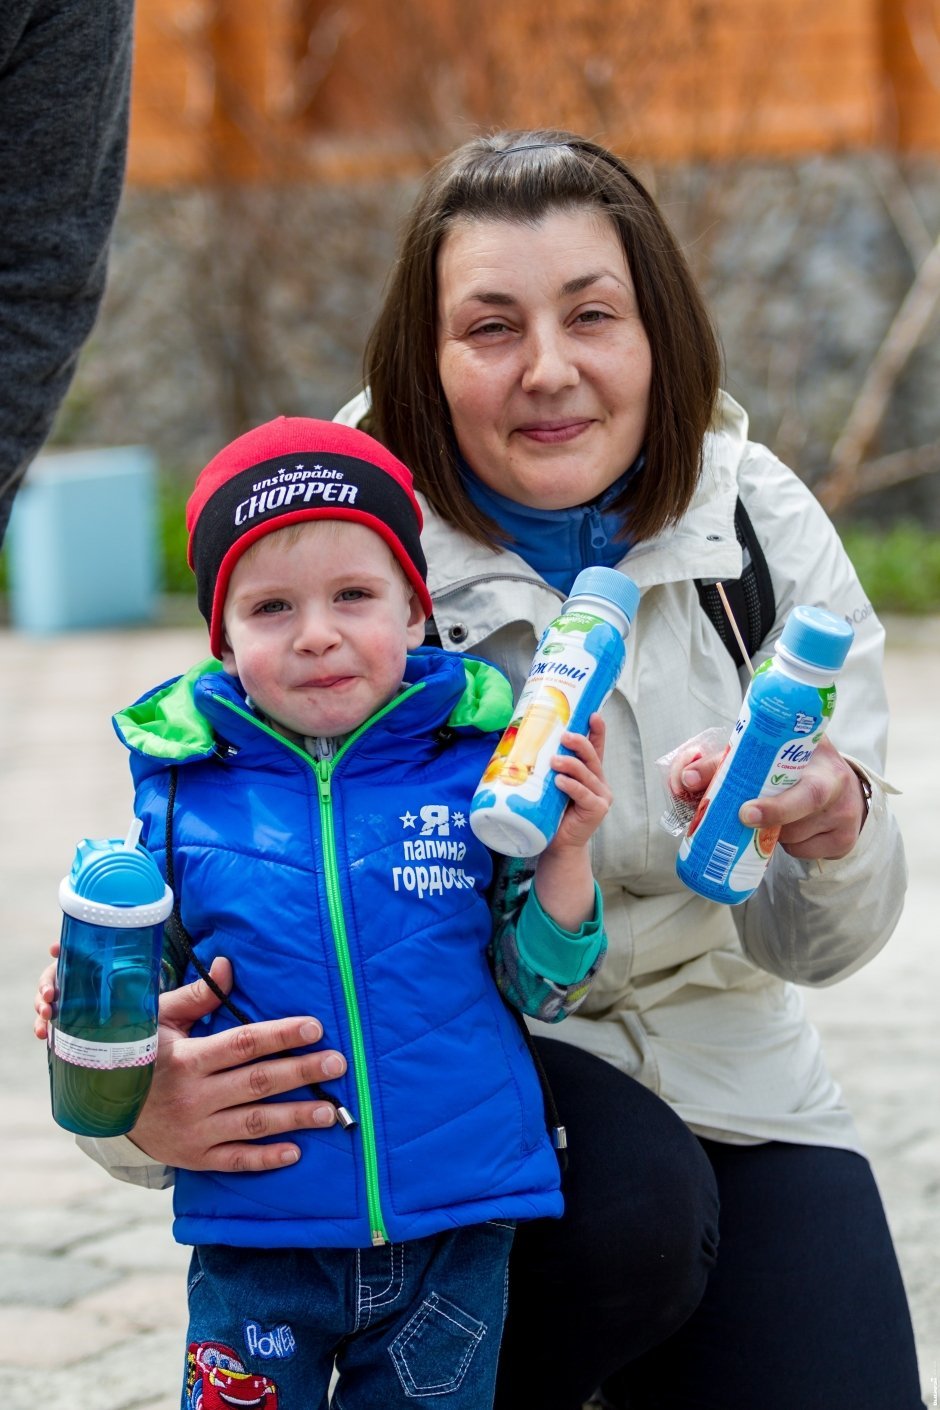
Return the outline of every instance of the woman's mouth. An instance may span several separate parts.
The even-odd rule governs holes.
[[[554,444],[563,443],[573,440],[593,423],[590,418],[542,421],[525,424],[516,428],[516,434],[523,436],[527,439],[542,444]]]

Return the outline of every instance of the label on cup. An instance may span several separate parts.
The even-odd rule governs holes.
[[[98,1042],[72,1036],[55,1029],[53,1036],[53,1053],[61,1060],[72,1065],[99,1070],[109,1070],[147,1066],[155,1062],[157,1051],[157,1035],[140,1040],[123,1043],[112,1043]]]

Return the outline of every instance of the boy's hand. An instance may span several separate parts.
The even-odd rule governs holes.
[[[562,736],[561,744],[572,753],[552,756],[551,766],[556,772],[556,785],[570,799],[558,829],[547,851],[559,852],[569,848],[585,847],[611,807],[612,793],[604,775],[602,767],[606,729],[600,714],[595,713],[590,717],[588,736],[567,732]]]
[[[611,807],[612,795],[601,768],[606,730],[599,714],[595,713],[590,717],[588,737],[566,732],[562,737],[563,746],[572,751],[571,755],[554,755],[550,763],[557,773],[556,784],[569,800],[554,839],[537,859],[534,882],[535,892],[544,910],[560,928],[574,933],[592,917],[595,907],[595,891],[587,843]]]
[[[48,1025],[53,1015],[55,1001],[57,996],[56,981],[57,966],[55,962],[60,952],[60,945],[58,941],[50,945],[50,953],[53,957],[53,962],[44,969],[40,975],[34,1000],[34,1009],[37,1016],[34,1022],[34,1034],[39,1040],[48,1041]]]

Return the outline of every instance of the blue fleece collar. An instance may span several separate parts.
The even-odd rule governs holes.
[[[469,497],[476,507],[497,523],[506,536],[505,545],[514,551],[550,585],[566,594],[580,570],[590,566],[615,567],[628,552],[632,542],[629,536],[617,536],[622,524],[622,515],[611,507],[628,483],[643,467],[646,455],[642,451],[631,466],[601,495],[588,504],[565,509],[543,510],[522,505],[505,497],[482,483],[462,457],[458,457],[458,466]]]

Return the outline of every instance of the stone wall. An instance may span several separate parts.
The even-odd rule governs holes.
[[[54,434],[60,442],[79,444],[144,442],[156,448],[164,465],[188,477],[228,436],[280,412],[327,416],[359,387],[361,351],[393,253],[397,226],[415,190],[411,182],[320,189],[160,192],[128,190],[117,226],[107,301]],[[754,437],[770,444],[812,484],[821,475],[868,365],[913,277],[914,265],[940,229],[940,160],[924,158],[901,169],[892,158],[856,155],[771,164],[669,166],[644,172],[679,235],[711,302],[726,353],[726,388],[750,409]],[[875,451],[878,455],[940,439],[940,318],[935,318],[899,383]],[[858,504],[868,516],[912,514],[940,529],[940,478],[936,475]]]

